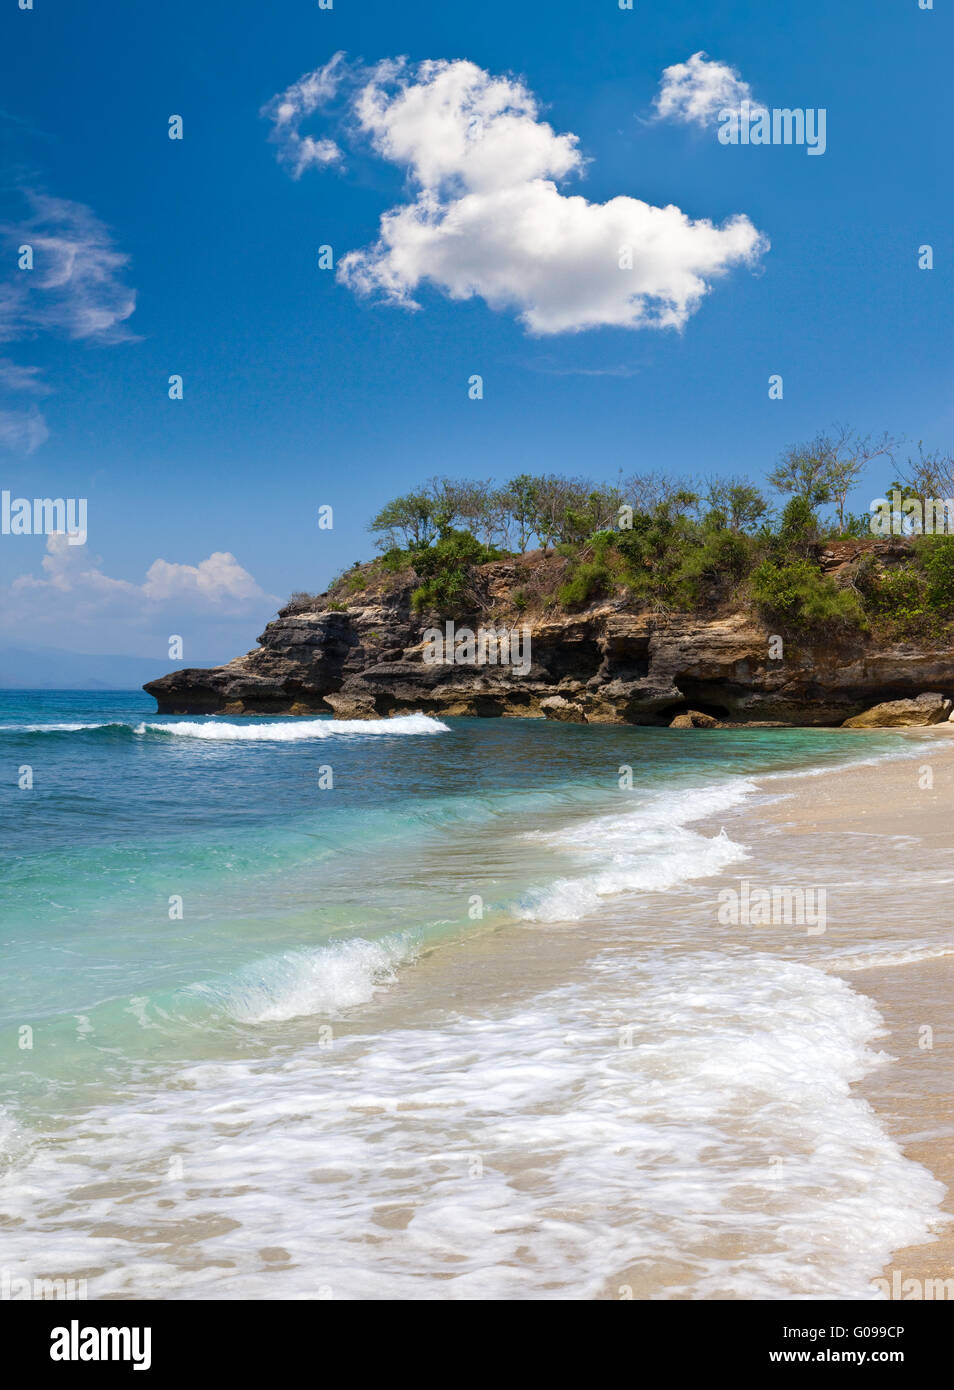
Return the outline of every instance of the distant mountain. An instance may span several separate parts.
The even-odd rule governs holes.
[[[150,658],[110,655],[80,654],[52,648],[0,647],[0,689],[132,690],[166,673],[176,663],[168,658]],[[215,665],[212,661],[193,661],[188,664],[198,668]]]

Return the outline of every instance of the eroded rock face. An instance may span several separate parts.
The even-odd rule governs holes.
[[[881,703],[866,711],[845,721],[845,728],[876,728],[929,726],[948,720],[952,710],[952,700],[936,693],[925,693],[913,699],[904,699]]]
[[[540,707],[545,718],[557,721],[582,723],[586,722],[586,717],[581,703],[567,700],[564,696],[546,696],[540,703]]]
[[[378,717],[372,696],[359,694],[348,694],[340,693],[328,693],[323,697],[326,705],[329,706],[335,718],[339,720],[350,720],[373,719]]]
[[[352,598],[346,611],[331,611],[324,597],[284,609],[265,630],[255,651],[216,669],[178,671],[145,685],[164,713],[297,714],[336,713],[339,718],[381,717],[420,710],[441,715],[550,717],[580,722],[667,725],[689,711],[727,724],[840,725],[885,702],[917,702],[923,691],[939,691],[937,702],[954,693],[954,650],[911,642],[881,646],[864,634],[816,642],[785,640],[781,659],[773,659],[772,631],[749,613],[732,612],[706,618],[697,614],[632,612],[620,597],[593,604],[583,613],[529,617],[508,601],[511,590],[526,581],[527,568],[510,560],[484,566],[479,573],[485,611],[457,620],[457,626],[527,626],[530,631],[530,671],[506,665],[428,664],[423,633],[440,620],[411,613],[410,583],[373,596]],[[898,727],[897,723],[871,723],[852,727]]]
[[[670,723],[670,728],[718,728],[724,726],[714,717],[692,710],[677,715]]]

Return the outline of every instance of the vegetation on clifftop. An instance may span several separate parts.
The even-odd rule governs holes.
[[[898,475],[884,492],[896,508],[911,500],[954,496],[954,464],[950,458],[922,451],[899,470],[893,459],[896,440],[856,436],[840,428],[787,451],[766,477],[771,493],[743,478],[682,480],[647,472],[606,485],[578,477],[521,474],[500,488],[489,481],[437,478],[387,503],[369,523],[382,553],[370,564],[358,564],[335,581],[323,606],[340,610],[370,587],[410,584],[413,610],[453,618],[486,607],[481,568],[494,560],[517,560],[521,578],[512,588],[508,605],[514,612],[581,611],[594,602],[611,598],[630,607],[710,612],[750,606],[782,631],[809,633],[868,630],[885,637],[902,635],[915,624],[938,635],[954,625],[954,535],[919,535],[880,548],[870,531],[870,514],[851,515],[847,500],[862,471],[875,459],[888,459]]]

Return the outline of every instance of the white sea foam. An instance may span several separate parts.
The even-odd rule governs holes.
[[[847,973],[917,963],[922,961],[954,955],[954,944],[922,941],[907,943],[891,943],[873,944],[847,951],[841,951],[819,962],[827,970]]]
[[[175,723],[143,722],[134,728],[137,735],[152,732],[206,740],[234,740],[291,742],[314,739],[324,739],[344,735],[428,735],[449,731],[448,726],[432,716],[416,714],[374,720],[297,719],[281,722],[242,725],[224,722],[209,722],[183,721]]]
[[[883,1031],[875,1006],[835,976],[770,956],[700,952],[636,966],[626,952],[614,950],[596,961],[589,980],[461,1017],[446,1013],[440,1028],[408,1025],[283,1054],[186,1066],[167,1078],[152,1072],[120,1102],[98,1107],[0,1184],[5,1261],[12,1269],[105,1270],[89,1282],[91,1297],[522,1299],[620,1297],[627,1287],[658,1296],[764,1298],[814,1297],[871,1298],[870,1282],[894,1250],[930,1239],[944,1187],[922,1167],[906,1158],[850,1084],[887,1060],[870,1047]]]
[[[417,949],[410,933],[375,940],[353,939],[310,950],[288,951],[248,966],[223,982],[195,984],[188,992],[200,996],[236,1021],[257,1025],[307,1016],[334,1017],[345,1010],[368,1001],[381,989],[394,982],[397,967],[413,959]]]
[[[753,783],[741,778],[717,785],[661,794],[642,801],[636,808],[584,820],[555,832],[529,832],[529,837],[567,851],[593,867],[585,874],[557,879],[545,888],[527,894],[515,908],[515,915],[526,921],[550,922],[576,920],[599,907],[601,899],[628,892],[661,892],[684,882],[711,875],[749,855],[745,847],[732,841],[724,830],[710,838],[688,828],[690,823],[740,806],[756,788]]]
[[[73,723],[8,724],[0,725],[0,733],[13,732],[28,732],[32,733],[51,732],[74,732],[104,728],[129,727],[121,722],[104,722],[82,723]]]
[[[0,1104],[0,1174],[9,1165],[22,1159],[28,1147],[28,1141],[8,1108]]]
[[[913,736],[905,739],[903,744],[891,746],[863,757],[861,745],[854,756],[846,755],[844,759],[836,762],[822,762],[815,766],[785,769],[757,774],[759,783],[813,778],[864,767],[879,766],[886,762],[911,759],[912,755],[912,746],[918,742],[919,736],[925,736],[923,746],[927,746],[928,730],[924,729],[894,730],[889,729],[877,731],[884,734],[903,733]],[[852,731],[859,735],[865,731]]]

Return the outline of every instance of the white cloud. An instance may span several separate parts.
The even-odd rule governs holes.
[[[29,213],[18,222],[0,225],[0,240],[5,248],[5,263],[9,268],[7,279],[0,284],[0,341],[13,342],[47,332],[108,344],[134,339],[125,322],[135,309],[135,292],[124,285],[121,274],[130,258],[116,250],[108,230],[85,205],[28,191]],[[0,447],[30,453],[46,440],[49,433],[42,413],[34,407],[27,411],[0,409]],[[0,388],[11,397],[22,393],[43,394],[50,390],[39,377],[39,368],[20,365],[6,358],[0,360]],[[21,246],[32,248],[33,269],[19,268]]]
[[[520,81],[492,76],[474,64],[463,60],[452,62],[425,61],[412,70],[405,63],[380,65],[358,95],[354,107],[361,130],[368,134],[381,158],[408,169],[415,182],[426,190],[484,194],[509,189],[546,177],[561,178],[582,168],[576,135],[556,135],[549,124],[539,119],[537,100]]]
[[[121,274],[130,258],[116,250],[107,228],[82,204],[31,192],[26,195],[33,213],[16,224],[5,224],[1,230],[13,268],[9,278],[0,288],[0,340],[12,341],[42,330],[63,333],[71,339],[93,339],[106,343],[127,340],[133,336],[125,324],[135,309],[136,294],[121,282]],[[34,269],[18,269],[16,251],[21,243],[33,247]]]
[[[147,572],[141,593],[150,601],[183,601],[212,606],[228,605],[241,607],[247,600],[259,600],[266,597],[252,576],[239,565],[235,557],[229,552],[215,552],[196,566],[168,562],[162,559],[155,560]]]
[[[768,244],[744,214],[717,226],[707,219],[694,220],[675,206],[658,207],[624,194],[601,204],[561,192],[556,182],[585,171],[575,134],[558,134],[540,116],[537,100],[519,79],[495,77],[468,61],[429,61],[414,66],[401,59],[351,71],[353,92],[348,106],[353,132],[365,137],[380,157],[406,170],[413,198],[382,215],[378,240],[370,247],[348,253],[339,260],[338,278],[357,292],[418,309],[415,293],[429,283],[454,299],[483,298],[494,310],[512,310],[531,333],[547,335],[598,327],[682,327],[717,278],[735,265],[755,263]],[[336,58],[336,91],[346,74]]]
[[[47,394],[51,388],[43,382],[40,376],[40,368],[33,366],[25,366],[18,364],[7,358],[0,358],[0,387],[11,391],[38,394]]]
[[[698,51],[686,61],[664,69],[659,91],[654,102],[656,119],[707,126],[716,122],[719,111],[726,109],[738,109],[743,101],[754,102],[750,86],[735,69],[726,64],[709,59],[703,51]]]
[[[758,233],[746,217],[732,219],[720,228],[707,221],[694,221],[676,207],[659,208],[626,196],[596,205],[579,196],[565,197],[548,181],[537,181],[485,195],[469,194],[445,207],[428,197],[382,217],[381,238],[373,248],[344,257],[340,267],[343,280],[364,294],[379,290],[395,302],[415,305],[410,293],[427,279],[446,291],[453,300],[481,295],[493,309],[515,308],[528,330],[541,336],[609,325],[625,327],[682,327],[709,288],[709,280],[724,273],[732,264],[752,262],[763,247]],[[620,269],[620,249],[631,248],[632,268]]]
[[[264,106],[261,113],[273,122],[270,139],[278,146],[280,160],[289,167],[293,178],[298,179],[308,167],[325,166],[341,161],[341,150],[333,140],[325,138],[316,140],[310,135],[301,136],[300,129],[302,122],[317,109],[324,106],[335,96],[342,73],[343,53],[338,52],[327,64],[303,76]]]
[[[65,533],[47,536],[45,554],[41,563],[42,575],[23,574],[13,580],[0,606],[3,626],[28,633],[36,623],[51,619],[60,624],[148,623],[161,616],[215,615],[236,617],[261,611],[263,605],[275,605],[275,596],[266,593],[230,552],[215,552],[195,565],[171,563],[159,558],[151,564],[141,584],[109,576],[102,570],[100,560],[89,555],[86,546],[71,546]]]

